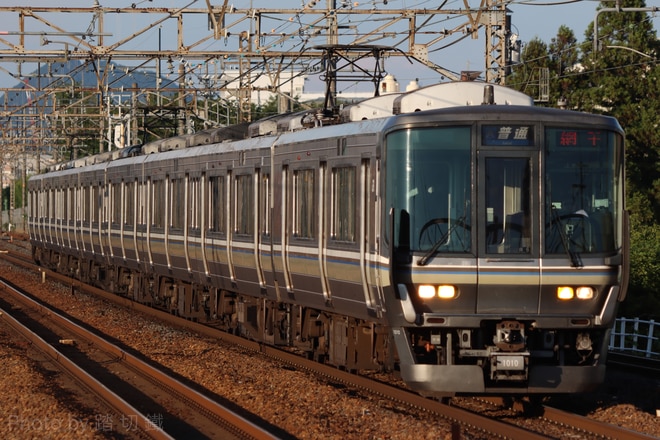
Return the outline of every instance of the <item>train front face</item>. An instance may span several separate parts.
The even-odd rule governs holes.
[[[544,109],[484,106],[461,111],[456,109],[401,118],[385,137],[386,182],[384,200],[386,240],[390,264],[389,316],[398,353],[402,377],[415,391],[432,396],[464,394],[541,394],[579,392],[592,389],[603,381],[609,330],[613,324],[618,303],[625,297],[627,232],[623,195],[624,191],[623,134],[617,122],[611,118]]]

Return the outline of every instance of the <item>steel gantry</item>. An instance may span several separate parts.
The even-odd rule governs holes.
[[[222,124],[217,113],[235,108],[238,120],[249,121],[253,94],[260,91],[256,79],[266,74],[269,79],[268,91],[281,95],[295,76],[317,73],[344,57],[348,59],[364,57],[376,44],[381,60],[403,56],[418,62],[449,79],[459,79],[460,75],[434,61],[432,54],[464,38],[477,38],[481,29],[485,35],[485,81],[504,83],[508,54],[509,15],[503,0],[463,1],[463,9],[444,9],[445,1],[433,9],[389,9],[386,1],[364,2],[306,0],[299,8],[236,8],[226,0],[193,1],[180,8],[141,7],[145,2],[118,7],[101,5],[97,0],[89,7],[0,6],[4,29],[0,29],[0,75],[15,80],[15,85],[0,89],[0,122],[2,129],[2,151],[26,152],[38,155],[47,146],[57,160],[95,143],[95,151],[111,150],[119,135],[129,139],[131,144],[138,140],[138,116],[143,115],[141,133],[156,135],[143,120],[148,116],[174,118],[173,131],[180,133],[190,129],[189,118],[192,114],[210,124]],[[209,117],[209,105],[217,107],[216,120]],[[376,82],[385,69],[377,66],[374,70]],[[42,161],[37,159],[31,167],[38,170]],[[329,52],[336,58],[322,60]]]

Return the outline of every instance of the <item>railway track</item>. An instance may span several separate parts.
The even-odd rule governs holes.
[[[516,406],[509,408],[501,401],[490,402],[491,410],[485,412],[496,416],[486,416],[472,412],[471,404],[463,405],[466,399],[452,399],[452,405],[445,405],[398,388],[303,359],[298,356],[227,334],[197,323],[180,319],[167,313],[152,309],[92,287],[84,286],[77,282],[48,271],[43,273],[46,277],[56,279],[75,290],[85,290],[136,311],[143,312],[210,338],[220,339],[240,345],[245,349],[264,354],[278,361],[291,365],[296,369],[303,369],[325,377],[330,382],[340,383],[344,386],[362,389],[388,400],[416,408],[421,408],[432,417],[436,417],[448,420],[457,427],[456,432],[464,431],[482,433],[486,439],[495,436],[503,438],[570,438],[603,438],[646,439],[653,438],[648,436],[560,411],[550,408],[542,408],[542,416],[530,417],[521,417],[525,410]],[[6,259],[14,260],[15,264],[25,265],[32,264],[22,256],[10,255]],[[550,430],[562,432],[562,435],[547,435]]]
[[[660,379],[660,359],[647,358],[624,353],[610,352],[608,355],[608,365],[622,370],[633,371]]]
[[[4,280],[0,280],[3,303],[10,301],[10,305],[0,312],[3,320],[28,340],[32,345],[93,393],[117,414],[122,426],[133,435],[155,439],[168,439],[185,437],[231,439],[256,439],[279,438],[266,429],[238,414],[225,404],[215,401],[106,339],[77,324],[54,310],[28,296],[18,288]]]

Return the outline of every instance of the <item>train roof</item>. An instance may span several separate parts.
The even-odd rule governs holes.
[[[203,154],[210,148],[213,152],[268,148],[284,143],[293,143],[340,135],[363,134],[377,131],[405,120],[397,118],[414,113],[450,108],[454,118],[483,111],[502,112],[502,106],[513,107],[521,106],[523,113],[533,106],[533,99],[525,94],[500,85],[469,81],[436,84],[406,92],[388,94],[371,98],[342,108],[338,115],[329,115],[321,110],[308,110],[269,117],[258,121],[217,128],[155,141],[144,145],[133,146],[59,164],[49,167],[48,172],[84,167],[100,163],[131,159],[135,162],[152,161],[156,158],[145,159],[155,153],[163,154],[167,157],[183,157],[193,154]],[[394,116],[398,116],[395,121],[389,121]],[[537,107],[534,112],[542,110]],[[494,110],[481,110],[487,108]]]
[[[556,108],[538,107],[531,109],[527,106],[513,105],[502,106],[498,105],[482,105],[471,107],[460,107],[440,109],[422,112],[401,114],[389,119],[388,130],[396,125],[405,125],[413,122],[417,124],[424,122],[424,118],[428,119],[429,124],[444,120],[455,122],[480,120],[484,121],[488,120],[497,121],[514,117],[523,121],[527,119],[531,121],[542,121],[546,123],[558,122],[565,123],[569,118],[572,123],[587,127],[595,127],[605,128],[621,132],[623,135],[623,130],[616,118],[609,116]]]
[[[454,82],[437,84],[417,89],[411,92],[400,95],[393,102],[393,114],[402,114],[434,109],[468,106],[477,106],[485,104],[494,105],[511,105],[534,106],[533,99],[524,93],[499,85],[487,85],[483,83],[469,82]]]

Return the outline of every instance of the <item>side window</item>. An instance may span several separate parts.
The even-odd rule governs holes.
[[[209,222],[208,222],[210,230],[216,232],[226,232],[226,209],[225,196],[226,192],[224,176],[213,176],[209,178],[209,207],[208,211],[209,215]]]
[[[53,206],[55,206],[55,200],[54,202],[55,194],[55,190],[49,188],[48,193],[48,218],[50,222],[54,221],[55,214],[53,211]]]
[[[112,212],[110,213],[112,217],[110,221],[114,224],[119,224],[121,221],[122,209],[122,192],[121,194],[122,186],[120,183],[112,183],[111,186],[111,200]]]
[[[316,228],[317,220],[315,215],[317,207],[314,170],[310,169],[306,170],[296,170],[293,174],[293,204],[293,235],[300,238],[312,239],[316,237]]]
[[[77,220],[78,216],[77,205],[75,202],[77,193],[77,188],[74,186],[69,189],[69,220],[73,221]]]
[[[253,175],[237,175],[235,181],[235,199],[237,202],[235,205],[235,222],[234,229],[237,234],[252,235],[254,232],[254,220],[253,179]]]
[[[331,238],[340,241],[347,241],[351,242],[355,241],[356,190],[355,171],[355,167],[342,167],[333,169],[331,194],[332,200],[332,213]]]
[[[199,217],[201,209],[200,206],[200,178],[189,178],[188,199],[188,210],[189,226],[192,228],[200,228],[200,221]]]
[[[124,224],[129,225],[133,225],[135,218],[135,189],[136,185],[135,182],[126,182],[124,186]]]
[[[152,181],[152,208],[151,212],[153,214],[151,218],[153,227],[162,228],[164,225],[164,216],[165,212],[164,203],[165,197],[164,184],[162,180]]]
[[[271,198],[270,189],[270,174],[262,174],[260,180],[259,199],[259,204],[261,213],[259,218],[260,230],[261,235],[268,236],[270,235],[270,196]]]
[[[91,222],[91,188],[88,186],[84,186],[83,191],[82,199],[83,211],[83,222]]]
[[[99,209],[102,203],[102,199],[100,197],[100,193],[98,185],[93,185],[91,189],[90,208],[90,218],[91,222],[99,222]]]
[[[63,224],[69,217],[69,203],[68,205],[69,199],[69,192],[68,188],[62,188],[62,215],[61,219]]]
[[[180,178],[171,179],[171,191],[169,195],[169,200],[171,200],[171,212],[170,210],[171,217],[170,226],[173,228],[182,228],[183,224],[185,196],[184,180]]]

